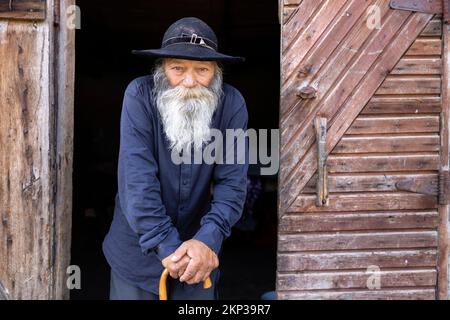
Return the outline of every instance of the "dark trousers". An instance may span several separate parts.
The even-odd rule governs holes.
[[[203,289],[202,284],[194,285],[189,285],[185,283],[181,283],[176,279],[168,278],[167,282],[168,300],[218,300],[217,284],[219,275],[219,270],[217,269],[211,273],[212,287],[208,289]],[[129,283],[118,275],[113,271],[111,271],[110,290],[110,300],[159,300],[159,295],[146,291]]]

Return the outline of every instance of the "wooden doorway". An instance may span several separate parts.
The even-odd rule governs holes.
[[[76,54],[74,174],[73,228],[71,264],[80,266],[83,276],[80,290],[71,290],[71,299],[104,299],[108,297],[109,279],[109,268],[101,249],[103,239],[109,228],[113,214],[116,183],[117,156],[119,147],[119,123],[124,90],[132,79],[151,73],[152,61],[133,56],[131,50],[160,47],[164,31],[171,23],[184,16],[196,16],[208,23],[218,35],[220,51],[247,57],[246,63],[235,65],[226,65],[224,80],[239,89],[247,101],[251,128],[261,128],[274,129],[278,127],[279,81],[279,51],[280,35],[276,0],[184,0],[167,2],[139,0],[133,0],[124,8],[121,2],[78,0],[82,15],[82,28],[77,31]],[[231,236],[224,245],[221,267],[222,282],[219,295],[225,299],[259,299],[263,293],[275,290],[277,218],[277,176],[261,177],[258,170],[250,169],[252,187],[260,198],[254,203],[253,213],[246,212],[244,221],[234,228]]]

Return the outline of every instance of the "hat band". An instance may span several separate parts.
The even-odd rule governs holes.
[[[217,44],[210,40],[210,39],[196,35],[197,34],[192,34],[192,36],[185,36],[169,38],[162,43],[163,48],[173,44],[184,43],[189,43],[201,46],[217,51]]]

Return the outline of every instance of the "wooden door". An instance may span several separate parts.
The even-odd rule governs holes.
[[[286,0],[281,4],[282,20],[282,70],[280,120],[281,139],[277,291],[278,299],[448,299],[448,205],[439,205],[438,185],[448,168],[448,25],[443,23],[443,5],[438,1],[431,1],[434,7],[428,12],[392,9],[388,0],[323,0]],[[321,153],[317,145],[315,121],[318,117],[326,119],[326,140]],[[326,181],[328,196],[325,205],[318,203],[317,184]],[[318,170],[319,156],[326,163],[325,172]]]
[[[74,60],[74,42],[75,30],[66,22],[70,16],[68,8],[74,4],[75,0],[0,0],[0,284],[0,299],[60,299],[70,297],[66,281],[68,276],[66,272],[70,261],[71,197]]]

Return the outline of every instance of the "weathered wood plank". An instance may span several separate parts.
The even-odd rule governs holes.
[[[345,0],[336,0],[332,1],[324,1],[323,5],[319,6],[313,17],[305,27],[303,32],[296,36],[295,29],[295,23],[298,22],[295,16],[291,19],[292,25],[291,29],[289,22],[284,29],[285,31],[283,43],[282,69],[283,78],[287,77],[291,74],[308,52],[315,44],[327,27],[333,20],[336,16],[336,13],[340,11],[347,1]]]
[[[405,56],[418,56],[416,55],[425,56],[437,56],[442,54],[442,41],[439,39],[431,38],[433,39],[427,38],[418,38],[412,45],[410,49],[406,52]]]
[[[57,74],[57,83],[53,84],[57,87],[57,104],[58,108],[56,122],[56,166],[57,170],[56,174],[55,203],[57,215],[56,214],[54,226],[55,230],[54,250],[56,256],[54,270],[54,282],[52,290],[52,299],[64,299],[68,300],[70,297],[70,292],[67,286],[67,269],[70,264],[71,233],[72,223],[72,175],[73,153],[74,123],[74,97],[75,73],[75,29],[67,28],[68,22],[71,18],[68,14],[68,8],[75,5],[75,0],[61,0],[59,6],[60,26],[65,26],[61,28],[57,34],[57,46],[58,64],[55,71]]]
[[[430,152],[439,151],[440,147],[440,139],[438,135],[424,135],[420,136],[372,136],[368,137],[350,136],[344,136],[337,146],[333,149],[332,154],[353,153],[380,153],[403,152]]]
[[[277,291],[277,299],[284,300],[434,300],[436,296],[435,289],[431,288],[432,289],[414,289],[400,290],[396,289],[392,290],[365,290],[343,291],[308,291]]]
[[[356,54],[358,47],[362,45],[364,38],[369,36],[370,30],[364,27],[367,21],[361,14],[367,5],[363,6],[353,1],[352,7],[345,10],[349,15],[341,15],[338,20],[332,23],[328,31],[325,31],[323,35],[314,47],[312,47],[310,53],[295,67],[296,71],[292,76],[282,74],[282,83],[285,83],[281,92],[281,112],[284,116],[299,101],[295,94],[299,86],[310,84],[323,66],[333,65],[333,61],[340,61],[340,64],[334,64],[334,68],[344,68],[347,59]],[[349,46],[356,49],[351,51],[344,49]],[[336,52],[340,52],[338,60],[335,60]],[[356,34],[359,29],[363,34]],[[388,10],[384,5],[382,10]],[[333,41],[328,40],[333,38]]]
[[[373,264],[381,269],[388,268],[425,267],[435,267],[437,262],[437,250],[429,250],[424,249],[420,250],[402,250],[380,251],[360,251],[316,253],[302,253],[280,254],[277,271],[282,272],[294,272],[312,270],[319,271],[326,270],[366,269]]]
[[[305,1],[303,0],[284,0],[284,5],[289,5],[293,6],[294,5],[298,5],[302,3],[303,2]]]
[[[329,212],[352,211],[367,211],[390,210],[399,210],[432,209],[437,208],[437,197],[433,196],[415,193],[408,193],[373,193],[331,194],[329,197],[329,205],[326,207],[317,207],[315,203],[315,197],[310,195],[299,195],[287,212]]]
[[[0,239],[0,278],[11,299],[24,299],[43,300],[68,298],[67,277],[67,267],[70,262],[71,178],[71,158],[73,106],[74,31],[66,27],[67,7],[74,4],[73,0],[61,0],[56,4],[51,0],[46,2],[47,8],[61,10],[60,24],[54,24],[53,18],[58,16],[58,12],[47,17],[45,21],[33,23],[22,21],[0,21],[0,207]]]
[[[12,1],[8,0],[0,0],[0,19],[10,19],[33,20],[46,20],[46,0],[16,0]]]
[[[379,116],[359,116],[353,123],[346,133],[347,134],[369,134],[392,133],[439,133],[440,127],[440,119],[438,115],[432,115],[428,116]]]
[[[14,21],[0,21],[1,29],[5,30],[4,36],[0,49],[0,206],[1,225],[0,230],[0,279],[10,294],[11,299],[50,299],[51,281],[53,265],[52,253],[53,203],[53,175],[50,155],[54,146],[51,139],[52,115],[50,84],[50,70],[51,66],[49,41],[50,31],[48,22],[38,23],[34,26],[28,22]]]
[[[312,127],[312,122],[315,114],[319,112],[322,116],[332,119],[333,115],[338,111],[339,107],[348,97],[364,76],[363,70],[367,70],[370,66],[383,51],[388,44],[389,39],[395,35],[395,32],[408,17],[409,13],[401,11],[394,11],[387,19],[386,24],[393,26],[385,31],[389,34],[377,30],[364,49],[358,50],[344,50],[356,55],[356,59],[351,66],[347,70],[343,70],[343,76],[339,79],[336,73],[339,69],[342,61],[332,66],[328,64],[325,69],[321,71],[318,86],[319,90],[313,106],[304,106],[300,109],[296,110],[295,114],[288,115],[281,124],[281,158],[280,177],[283,181],[293,168],[309,149],[313,143],[314,139],[314,131]],[[369,35],[362,31],[369,29],[363,24],[361,33],[366,37]],[[344,61],[350,56],[344,55]],[[362,39],[357,39],[357,43],[362,42]],[[386,2],[382,6],[387,6]],[[366,54],[369,52],[375,54]],[[315,110],[316,107],[320,109]]]
[[[421,34],[422,37],[441,37],[442,35],[442,19],[433,19],[426,27],[422,33]]]
[[[330,41],[328,36],[321,40],[320,44],[314,47],[312,53],[306,56],[304,61],[299,62],[297,76],[289,78],[282,74],[283,79],[282,83],[280,111],[281,114],[282,128],[289,126],[288,120],[293,116],[297,119],[296,124],[306,119],[306,116],[312,111],[306,112],[310,109],[314,109],[320,100],[309,101],[300,99],[295,95],[299,86],[312,85],[316,88],[319,81],[315,80],[318,76],[327,77],[322,80],[321,89],[318,93],[321,98],[334,84],[334,83],[345,70],[346,65],[353,59],[361,54],[365,42],[371,35],[372,31],[367,26],[367,18],[364,14],[360,16],[355,12],[351,12],[350,16],[346,17],[342,17],[340,23],[335,27],[339,29],[333,35],[334,41]],[[389,11],[389,7],[384,0],[379,0],[375,3],[380,7],[382,17]],[[355,9],[361,9],[359,5]]]
[[[437,211],[418,211],[416,212],[365,212],[345,213],[339,214],[335,213],[305,214],[300,213],[284,215],[280,221],[278,229],[280,233],[321,232],[367,230],[417,229],[430,229],[437,228],[439,223],[439,216]]]
[[[284,7],[283,10],[283,23],[285,24],[292,18],[294,13],[298,8],[286,7]]]
[[[442,72],[442,60],[438,58],[402,58],[399,62],[395,68],[391,71],[391,75],[440,75]]]
[[[389,76],[383,83],[379,89],[376,94],[390,94],[394,95],[399,94],[411,94],[415,95],[436,94],[440,94],[441,90],[441,79],[438,77],[422,77],[418,78],[410,76],[406,77],[395,77]]]
[[[439,154],[432,155],[424,154],[413,155],[389,155],[345,156],[337,156],[333,155],[328,158],[328,163],[329,173],[340,173],[373,172],[406,171],[433,170],[438,170],[439,166]]]
[[[450,72],[450,28],[448,24],[445,23],[443,33],[443,65],[442,88],[442,108],[441,143],[441,151],[440,168],[443,170],[449,170],[450,166],[450,159],[449,155],[450,149],[450,137],[449,133],[450,113],[450,80],[449,76]],[[437,265],[439,274],[438,281],[438,298],[441,300],[446,300],[450,299],[450,289],[449,282],[450,272],[449,267],[450,234],[449,227],[450,229],[449,215],[450,205],[441,205],[439,209],[440,219],[439,230],[439,260]]]
[[[354,271],[350,272],[322,272],[302,274],[281,274],[278,279],[277,286],[279,290],[315,290],[338,289],[358,288],[367,289],[369,279],[371,274],[365,271]],[[436,285],[437,270],[433,269],[418,269],[416,270],[403,270],[381,271],[378,273],[380,277],[380,288],[406,287],[415,287],[432,286]]]
[[[413,97],[403,96],[374,96],[360,114],[410,114],[433,113],[440,113],[442,109],[441,106],[441,99],[439,96],[431,97],[417,96]]]
[[[350,174],[328,175],[329,181],[329,192],[334,193],[357,192],[377,192],[398,191],[396,184],[398,183],[403,184],[408,181],[415,181],[419,184],[423,185],[436,186],[438,182],[438,174],[429,173],[419,174],[391,174],[384,172],[377,174]],[[308,193],[312,194],[315,192],[316,180],[317,178],[315,174],[302,191],[303,194]]]
[[[348,250],[390,249],[425,248],[434,248],[438,244],[437,239],[438,235],[436,231],[401,231],[399,232],[373,232],[361,233],[341,232],[322,234],[311,234],[279,235],[278,247],[279,253],[309,251],[325,251]]]
[[[288,10],[293,10],[289,19],[285,20],[286,22],[283,27],[282,32],[282,48],[287,48],[292,41],[292,39],[303,31],[311,17],[312,17],[321,5],[322,1],[305,0],[300,3],[296,3],[294,6],[284,7],[285,13],[287,9]]]
[[[383,39],[376,39],[376,46],[365,49],[375,54],[363,54],[364,60],[372,61],[373,57],[382,52],[386,42],[395,43],[395,50],[387,50],[377,61],[377,66],[371,68],[369,72],[362,75],[352,69],[355,65],[351,67],[348,74],[350,78],[344,77],[340,80],[346,85],[338,93],[329,95],[329,99],[323,102],[320,112],[329,119],[333,117],[329,131],[331,135],[328,143],[330,148],[334,148],[337,143],[359,113],[370,99],[387,74],[398,62],[403,53],[421,31],[431,17],[430,15],[414,14],[404,27],[408,32],[394,39],[385,34],[397,30],[400,26],[383,30]],[[299,192],[313,175],[316,169],[316,165],[314,161],[316,157],[316,151],[311,149],[312,139],[312,134],[308,132],[303,132],[294,134],[295,139],[289,144],[282,144],[280,164],[280,179],[285,182],[280,185],[280,194],[283,194],[280,210],[281,214],[291,204]],[[355,90],[352,86],[350,79],[359,75],[365,79]],[[311,130],[310,124],[307,123],[299,128]],[[395,17],[396,22],[403,20]],[[345,101],[345,105],[341,105],[340,101]],[[358,83],[361,78],[357,78]],[[394,11],[393,15],[398,12]]]

